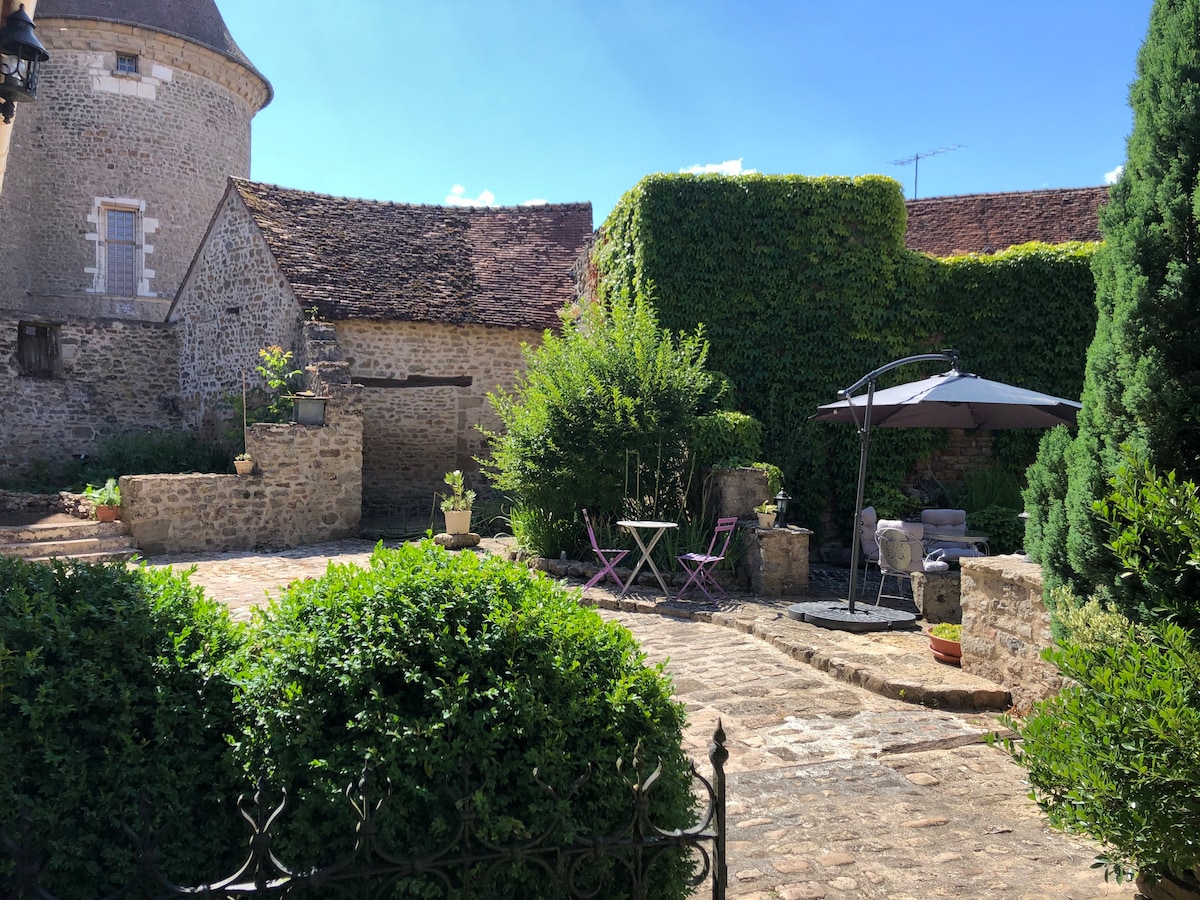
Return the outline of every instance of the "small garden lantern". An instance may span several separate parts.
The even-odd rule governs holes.
[[[787,505],[792,498],[786,492],[781,489],[774,499],[774,502],[777,507],[775,525],[776,528],[787,528]]]
[[[34,25],[22,3],[16,11],[7,16],[0,31],[0,113],[5,123],[11,123],[15,109],[14,102],[32,101],[36,96],[39,65],[49,59],[49,54],[34,33]]]

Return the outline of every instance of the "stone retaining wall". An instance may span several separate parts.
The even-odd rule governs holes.
[[[246,444],[256,463],[255,475],[149,475],[121,477],[122,517],[139,548],[147,555],[173,553],[285,548],[355,536],[361,519],[362,421],[357,389],[346,388],[328,403],[325,426],[258,424],[249,427]]]
[[[1041,651],[1053,644],[1049,614],[1042,601],[1043,585],[1040,566],[1019,555],[963,559],[961,563],[963,670],[1002,685],[1011,692],[1015,706],[1020,709],[1061,689],[1063,681],[1056,668],[1040,658]]]

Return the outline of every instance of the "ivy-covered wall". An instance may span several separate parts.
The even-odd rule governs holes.
[[[900,184],[887,177],[724,176],[654,175],[643,179],[621,199],[606,221],[594,253],[601,297],[623,291],[652,299],[663,325],[676,331],[702,324],[711,343],[710,366],[729,375],[738,392],[737,407],[764,422],[764,456],[784,469],[787,488],[814,524],[832,498],[836,521],[850,521],[858,457],[854,428],[807,421],[818,404],[835,401],[837,391],[893,358],[956,346],[965,371],[1068,397],[1080,396],[1084,358],[1095,324],[1092,244],[1027,245],[998,254],[938,260],[905,249],[906,212]],[[947,435],[936,431],[887,429],[874,433],[869,483],[897,486]],[[1028,463],[1036,446],[1026,437],[1008,434],[996,443],[1000,457]],[[889,384],[925,377],[945,368],[932,363],[893,372]]]

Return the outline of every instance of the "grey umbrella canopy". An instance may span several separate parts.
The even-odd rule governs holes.
[[[1074,425],[1081,403],[985,379],[959,371],[957,350],[902,358],[872,371],[850,387],[838,392],[842,400],[820,406],[812,420],[853,423],[860,433],[861,449],[852,545],[849,593],[846,609],[834,608],[822,603],[795,604],[787,614],[822,626],[857,630],[877,630],[911,623],[916,617],[898,611],[856,610],[855,593],[860,545],[858,534],[863,506],[871,428],[888,427],[987,429],[1046,428],[1061,424]],[[930,361],[951,362],[952,370],[923,380],[875,391],[875,381],[882,375],[905,364]],[[865,395],[853,396],[865,387]]]
[[[981,429],[1049,428],[1059,424],[1074,425],[1081,403],[989,380],[953,369],[943,374],[874,392],[872,399],[870,427],[907,427]],[[859,396],[820,406],[813,420],[852,423],[860,426],[864,420],[868,397]]]

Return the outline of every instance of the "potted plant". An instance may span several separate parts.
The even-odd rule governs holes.
[[[462,470],[455,470],[444,475],[444,481],[450,488],[450,494],[444,494],[440,504],[445,517],[447,534],[466,534],[470,532],[470,524],[471,508],[476,495],[473,490],[466,490]]]
[[[97,488],[89,483],[85,488],[84,495],[92,501],[93,507],[93,514],[99,522],[112,522],[117,519],[121,501],[121,493],[116,478],[108,478],[103,487]]]
[[[777,505],[773,502],[768,500],[755,507],[755,512],[757,516],[760,528],[773,528],[775,524],[777,511]]]
[[[255,464],[253,459],[248,452],[238,453],[234,458],[234,464],[236,472],[239,476],[250,475],[253,473]]]
[[[936,660],[953,665],[961,665],[961,625],[947,622],[934,625],[927,630],[931,650]]]

